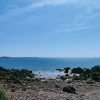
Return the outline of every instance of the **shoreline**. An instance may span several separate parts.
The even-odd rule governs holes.
[[[13,68],[18,69],[16,68],[21,69],[26,69],[34,71],[44,70],[48,70],[46,71],[50,70],[51,71],[56,69],[57,68],[63,68],[68,66],[72,68],[76,67],[80,67],[91,68],[91,67],[96,65],[100,65],[100,58],[92,58],[94,59],[90,58],[83,58],[85,59],[81,58],[42,58],[34,57],[36,58],[32,57],[31,58],[29,57],[24,57],[26,58],[21,57],[15,58],[11,57],[9,58],[0,58],[0,65],[5,67],[7,68],[11,68],[9,69]]]
[[[66,73],[64,74],[66,75],[61,75],[58,79],[56,78],[48,78],[48,75],[56,76],[55,75],[54,71],[50,72],[49,71],[49,75],[48,72],[44,73],[46,74],[43,73],[44,76],[45,74],[47,78],[44,79],[40,77],[36,77],[36,76],[33,72],[33,71],[26,70],[10,69],[6,69],[2,67],[0,67],[0,84],[4,87],[6,95],[10,97],[11,99],[12,100],[100,100],[100,78],[98,75],[98,74],[100,75],[100,66],[95,66],[90,69],[86,69],[80,68],[81,67],[71,69],[70,74],[69,72],[70,68],[69,67],[62,69],[56,69],[57,71],[55,72],[59,72],[59,73],[56,73],[56,75],[62,72]],[[79,72],[81,74],[78,76]],[[60,72],[58,71],[62,71]],[[74,75],[73,73],[74,71]],[[41,74],[40,72],[39,74]]]
[[[64,76],[65,75],[64,72],[60,72],[56,70],[54,71],[32,71],[36,76],[41,78],[50,79],[48,78],[56,79],[57,76]]]

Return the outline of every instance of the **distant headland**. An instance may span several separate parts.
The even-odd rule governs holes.
[[[1,56],[0,58],[10,58],[12,57],[6,56]]]

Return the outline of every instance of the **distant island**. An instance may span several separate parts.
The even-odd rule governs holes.
[[[12,58],[8,56],[3,56],[1,57],[0,58]]]

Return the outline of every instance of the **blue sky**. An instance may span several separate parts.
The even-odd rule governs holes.
[[[100,57],[100,0],[0,0],[0,56],[17,56],[46,57]]]

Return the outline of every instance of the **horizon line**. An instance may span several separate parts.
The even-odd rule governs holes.
[[[89,56],[85,57],[62,57],[50,56],[52,57],[48,56],[0,56],[0,58],[100,58],[100,57],[87,57]]]

